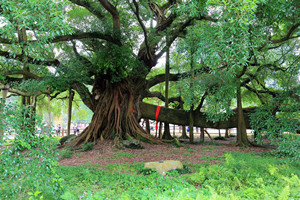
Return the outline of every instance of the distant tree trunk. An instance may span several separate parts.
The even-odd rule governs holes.
[[[4,105],[5,107],[6,99],[6,94],[8,94],[3,92],[3,99],[0,99],[0,105],[1,103],[0,108],[0,116],[1,116],[3,109]],[[0,140],[1,142],[4,138],[4,129],[1,128],[2,124],[2,120],[0,117]]]
[[[193,128],[194,124],[193,109],[193,105],[190,110],[189,121],[189,139],[190,143],[193,143],[194,141],[194,137]]]
[[[166,59],[165,76],[165,107],[168,108],[169,106],[169,101],[168,99],[169,97],[168,93],[169,89],[169,81],[170,65],[169,52],[170,54],[170,48],[168,47],[166,54]],[[162,138],[168,140],[173,139],[173,138],[170,133],[170,128],[169,123],[164,122],[164,132]],[[167,36],[166,38],[168,38]]]
[[[48,111],[49,123],[49,127],[51,124],[51,104],[50,101],[51,103],[51,98],[49,94],[48,96]]]
[[[180,139],[189,139],[189,137],[187,135],[186,130],[186,126],[182,126],[182,136],[181,134]],[[184,110],[183,109],[183,102],[180,98],[180,109]]]
[[[242,104],[241,89],[240,84],[237,88],[237,113],[238,117],[237,130],[237,145],[240,146],[251,146],[251,144],[248,139],[246,130],[246,126],[243,112],[242,108]]]
[[[4,129],[1,128],[2,126],[2,121],[3,121],[1,117],[0,117],[0,141],[2,141],[4,137]],[[5,105],[4,101],[5,102],[3,99],[5,98],[1,99],[0,100],[0,116],[2,115],[3,107]]]
[[[67,134],[69,137],[71,128],[72,114],[72,102],[74,97],[74,93],[70,87],[69,91],[69,95],[68,110],[68,115],[67,130]]]
[[[219,137],[221,137],[221,133],[220,129],[218,129],[219,135]]]
[[[229,138],[228,129],[226,129],[225,132],[225,138]]]
[[[159,122],[159,138],[162,139],[162,129],[163,123],[161,122]]]
[[[175,123],[173,126],[173,138],[176,134],[175,133]]]
[[[200,127],[200,132],[201,130],[200,137],[200,142],[204,142],[204,136],[205,132],[203,127]]]
[[[190,143],[193,143],[194,141],[194,135],[193,131],[194,123],[194,107],[193,103],[194,99],[194,94],[193,85],[194,77],[195,75],[193,71],[194,67],[194,43],[193,41],[191,48],[191,58],[190,62],[191,68],[191,83],[190,81],[191,95],[192,95],[191,100],[192,104],[190,108],[189,119],[189,137]]]
[[[149,134],[151,134],[151,131],[149,119],[144,119],[146,124],[146,132]]]
[[[32,116],[36,115],[36,110],[37,100],[37,96],[33,96],[32,99],[32,111],[31,118],[34,128],[36,124],[36,122],[35,117]]]

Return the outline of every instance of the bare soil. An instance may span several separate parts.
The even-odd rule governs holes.
[[[269,148],[254,147],[248,148],[239,147],[235,145],[236,137],[226,139],[226,141],[219,140],[211,142],[207,139],[208,142],[200,144],[190,144],[186,143],[183,147],[176,147],[170,144],[156,145],[145,143],[143,143],[144,149],[127,149],[129,148],[119,149],[115,148],[112,141],[103,141],[94,146],[93,150],[87,152],[75,151],[73,157],[68,159],[66,158],[59,161],[60,165],[65,166],[78,166],[88,164],[96,165],[100,168],[104,168],[108,164],[114,164],[127,163],[132,164],[142,162],[146,162],[166,160],[178,160],[184,163],[190,163],[197,164],[206,162],[212,164],[220,163],[223,159],[219,158],[228,152],[242,152],[246,153],[257,152],[266,152],[272,150]],[[207,157],[215,157],[212,159],[207,159]]]

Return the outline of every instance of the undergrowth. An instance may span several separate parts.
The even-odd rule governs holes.
[[[250,199],[299,199],[300,197],[298,190],[300,186],[300,170],[299,165],[286,159],[281,159],[275,158],[267,154],[257,154],[234,153],[225,155],[225,163],[217,165],[198,164],[194,166],[190,163],[186,164],[190,167],[197,166],[198,172],[191,174],[185,174],[175,170],[167,173],[167,175],[163,176],[153,170],[145,170],[142,163],[130,164],[111,164],[106,168],[110,170],[99,170],[93,167],[60,167],[59,174],[65,180],[64,184],[65,191],[61,198],[66,200],[85,199],[144,199]]]

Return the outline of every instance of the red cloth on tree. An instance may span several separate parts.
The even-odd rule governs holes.
[[[161,106],[157,106],[155,117],[156,123],[156,131],[158,128],[158,122],[157,119],[158,121],[159,111],[160,113]]]

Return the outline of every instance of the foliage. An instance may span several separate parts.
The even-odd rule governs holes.
[[[300,136],[298,135],[286,135],[286,136],[282,138],[280,142],[278,147],[275,152],[278,156],[283,157],[288,157],[297,162],[300,163],[300,150],[299,152],[300,146]]]
[[[10,48],[12,49],[12,54],[18,54],[19,48],[23,48],[23,45],[26,44],[25,54],[28,55],[34,55],[35,59],[43,60],[45,59],[44,55],[45,51],[51,49],[46,44],[50,42],[48,41],[59,35],[63,35],[72,32],[68,24],[64,22],[65,14],[64,7],[65,5],[63,1],[42,0],[38,1],[27,0],[25,1],[19,1],[21,0],[14,1],[0,0],[1,10],[1,14],[0,23],[2,26],[0,33],[1,37],[14,41]],[[30,43],[26,43],[26,41],[22,41],[25,43],[17,43],[17,38],[15,34],[20,32],[23,28],[33,30],[35,31],[29,34],[28,33],[28,37],[36,39],[36,42]]]
[[[81,151],[86,152],[87,151],[91,151],[93,149],[94,145],[93,143],[84,143],[86,144],[82,144],[81,147]]]
[[[73,151],[69,149],[64,149],[59,152],[60,158],[61,159],[67,158],[71,158],[73,155]]]
[[[118,170],[107,171],[99,170],[94,168],[78,167],[61,167],[59,173],[66,179],[65,192],[60,198],[67,200],[78,199],[103,199],[107,198],[114,199],[210,199],[281,199],[285,197],[288,199],[297,199],[299,196],[297,189],[300,185],[299,174],[300,176],[299,166],[291,163],[287,160],[276,159],[266,154],[264,155],[237,153],[227,154],[225,163],[217,165],[200,165],[199,171],[193,174],[185,175],[181,175],[176,171],[170,172],[164,177],[153,170],[145,170],[142,163],[134,164],[116,164],[109,166]],[[194,167],[190,163],[187,167]],[[128,170],[123,172],[124,168]]]
[[[61,184],[62,180],[58,175],[56,171],[58,165],[57,160],[58,153],[56,148],[57,140],[53,139],[51,131],[48,126],[42,123],[41,119],[30,112],[30,109],[13,105],[4,107],[0,117],[3,121],[5,125],[3,128],[7,136],[14,136],[15,138],[10,142],[9,146],[4,146],[2,142],[1,145],[0,180],[0,195],[1,199],[58,199],[56,194],[60,194],[62,190]],[[35,123],[24,116],[29,115],[35,119]]]
[[[281,199],[282,195],[287,195],[287,197],[296,199],[299,198],[299,193],[296,191],[300,184],[298,165],[287,162],[267,156],[263,157],[253,154],[246,154],[235,153],[231,154],[227,154],[225,163],[221,165],[213,165],[200,168],[198,173],[188,176],[188,183],[199,185],[210,190],[215,195],[211,196],[215,199],[232,199],[236,198],[241,199],[266,199],[264,198]],[[281,191],[283,187],[285,191]]]
[[[262,137],[264,136],[269,139],[271,139],[273,144],[278,146],[276,151],[279,156],[286,156],[298,161],[299,162],[300,158],[300,154],[299,150],[300,144],[300,138],[296,135],[296,131],[300,129],[298,118],[298,112],[295,112],[295,106],[300,106],[297,104],[292,105],[290,100],[288,104],[282,103],[279,107],[274,104],[270,106],[263,106],[259,108],[253,113],[251,115],[251,123],[253,130],[257,132],[257,140],[260,144],[262,141]],[[274,114],[275,109],[278,111]]]

